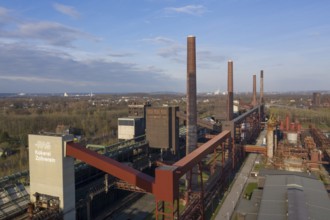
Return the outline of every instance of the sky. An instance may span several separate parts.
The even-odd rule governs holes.
[[[330,80],[330,0],[142,0],[69,0],[63,1],[33,0],[0,0],[0,93],[47,93],[82,92],[105,93],[156,92],[186,92],[186,55],[187,36],[192,35],[196,36],[197,66],[197,92],[227,91],[227,61],[234,60],[234,92],[252,92],[252,76],[256,73],[258,85],[260,70],[264,70],[264,82],[265,92],[305,91],[314,90],[329,90]]]

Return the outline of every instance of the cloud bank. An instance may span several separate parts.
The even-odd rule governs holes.
[[[76,11],[76,9],[74,7],[70,6],[57,3],[54,3],[53,6],[55,10],[63,14],[73,18],[78,19],[80,17],[80,13]]]

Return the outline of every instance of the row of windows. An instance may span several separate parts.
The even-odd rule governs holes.
[[[132,120],[119,120],[118,123],[118,125],[127,126],[134,126],[134,121]]]

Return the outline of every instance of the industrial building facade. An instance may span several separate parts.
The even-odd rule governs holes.
[[[176,112],[180,109],[177,107],[149,107],[146,111],[146,137],[149,142],[149,146],[153,148],[160,148],[171,149],[175,152],[178,147],[179,125],[179,120],[176,116]]]
[[[132,139],[139,136],[143,135],[145,132],[145,122],[144,118],[140,117],[129,117],[127,118],[118,118],[118,140],[127,140]]]

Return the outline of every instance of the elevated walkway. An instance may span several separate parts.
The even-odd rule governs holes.
[[[236,178],[232,186],[230,191],[221,206],[220,211],[219,211],[214,219],[217,220],[229,220],[234,211],[236,205],[239,200],[241,194],[243,190],[249,175],[253,167],[255,161],[258,155],[253,153],[248,156],[244,165],[240,171],[236,176]]]

